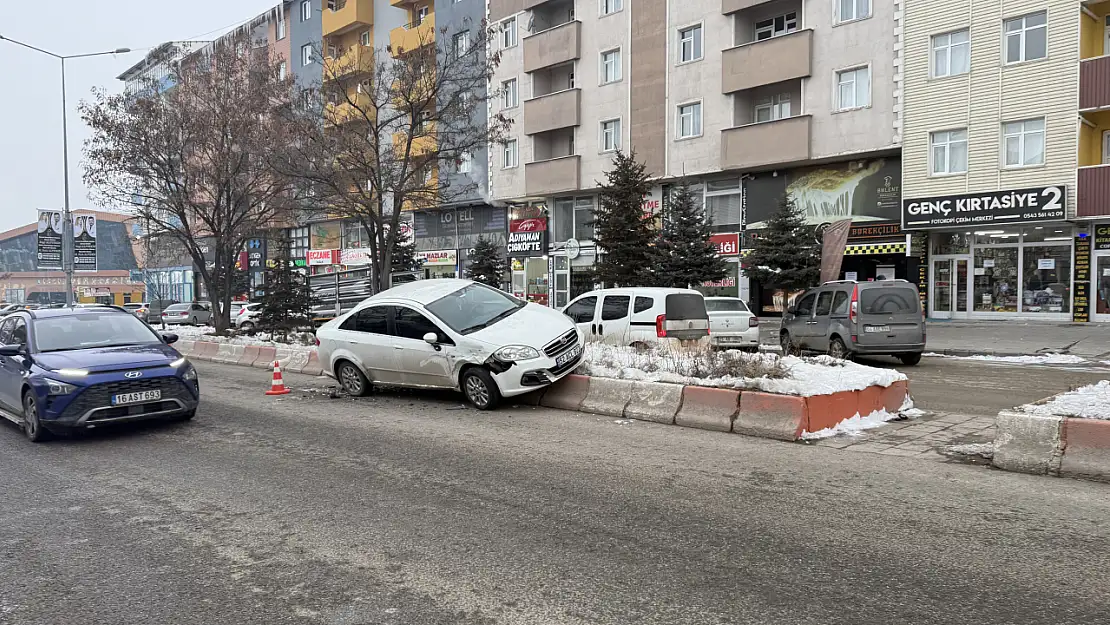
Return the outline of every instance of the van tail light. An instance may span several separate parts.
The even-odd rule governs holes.
[[[754,316],[753,316],[749,318],[749,323],[748,321],[749,328],[759,327],[759,321],[758,317]]]
[[[850,322],[854,324],[858,321],[859,315],[859,298],[858,285],[853,288],[850,306],[849,317]]]
[[[666,327],[665,329],[666,315],[658,315],[656,318],[656,329],[658,338],[666,338]]]

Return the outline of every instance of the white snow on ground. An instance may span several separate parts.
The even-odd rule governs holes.
[[[994,443],[973,443],[969,444],[964,444],[950,445],[945,448],[948,452],[961,455],[974,456],[978,456],[988,459],[992,458],[994,453]]]
[[[633,348],[594,343],[586,345],[586,357],[579,371],[595,377],[611,378],[758,391],[799,396],[809,396],[864,389],[870,386],[889,386],[895,382],[907,380],[905,375],[895,370],[875,368],[822,356],[803,358],[765,353],[751,354],[737,351],[715,352],[654,349],[639,351]]]
[[[1020,356],[994,356],[986,355],[964,356],[952,356],[936,353],[926,353],[922,356],[931,357],[939,357],[952,359],[1019,364],[1034,364],[1053,365],[1083,364],[1088,361],[1080,356],[1054,353],[1052,354]]]
[[[181,340],[194,340],[248,346],[279,347],[308,347],[309,345],[295,340],[291,343],[274,342],[269,333],[261,332],[251,335],[241,335],[222,337],[214,334],[215,330],[207,326],[168,326],[163,332],[177,334]],[[160,327],[156,325],[155,330],[162,331]],[[299,335],[295,333],[290,336],[294,338]]]
[[[887,422],[899,418],[899,414],[892,414],[884,410],[878,410],[866,416],[856,415],[839,423],[832,427],[815,432],[802,432],[801,440],[816,440],[841,435],[860,436],[864,431],[882,426]]]
[[[1106,420],[1110,420],[1110,381],[1104,380],[1095,384],[1082,387],[1076,390],[1058,395],[1041,404],[1027,404],[1020,407],[1022,411],[1031,414],[1046,416],[1057,416]]]

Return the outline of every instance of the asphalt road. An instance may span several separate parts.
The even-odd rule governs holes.
[[[522,407],[487,414],[461,408],[455,395],[383,394],[357,401],[301,392],[280,399],[266,398],[267,372],[201,363],[205,399],[194,423],[132,428],[38,446],[25,442],[13,427],[0,432],[0,623],[203,625],[258,623],[535,625],[540,624],[801,624],[1104,623],[1110,621],[1110,485],[1003,473],[980,467],[860,453]],[[321,381],[289,374],[293,388],[320,387]],[[966,384],[951,392],[975,394]]]

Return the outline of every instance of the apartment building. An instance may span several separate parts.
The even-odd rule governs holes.
[[[501,62],[492,85],[502,94],[494,110],[515,118],[513,137],[490,158],[493,199],[509,204],[514,291],[559,307],[592,285],[585,269],[597,258],[590,225],[597,200],[597,186],[617,149],[634,150],[659,182],[644,210],[660,211],[669,186],[683,177],[698,189],[715,224],[721,251],[738,261],[744,233],[753,236],[787,192],[815,224],[850,218],[856,223],[844,272],[858,278],[917,276],[916,259],[907,256],[907,240],[899,225],[902,67],[901,40],[902,2],[843,0],[489,0],[489,19],[502,27]],[[736,262],[732,276],[705,289],[708,293],[748,296],[746,281]],[[518,228],[548,233],[543,245],[514,245]],[[768,312],[783,300],[770,293],[751,294]]]
[[[1110,105],[1110,64],[1107,21],[1110,3],[1060,0],[949,0],[908,4],[905,15],[905,52],[908,59],[905,75],[904,174],[903,225],[929,254],[922,289],[931,316],[939,318],[1021,318],[1062,321],[1110,320],[1110,228],[1098,222],[1110,218],[1110,176],[1106,110]]]
[[[156,82],[160,93],[172,88],[174,84],[172,74],[178,62],[193,52],[211,43],[206,41],[175,41],[161,44],[152,50],[141,60],[118,76],[117,80],[125,82],[125,93],[133,93],[140,89],[144,89],[152,80]]]

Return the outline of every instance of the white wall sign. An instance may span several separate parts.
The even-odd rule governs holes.
[[[1038,270],[1055,270],[1055,259],[1051,258],[1046,259],[1038,259]]]
[[[417,256],[423,259],[425,266],[453,266],[457,265],[457,250],[440,250],[436,251],[416,251]]]

